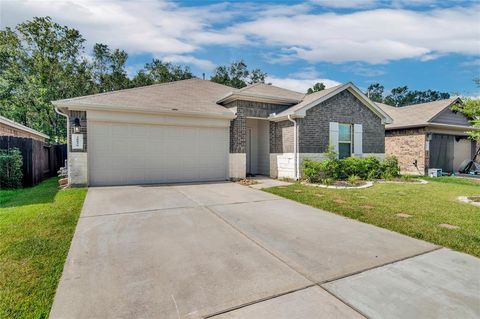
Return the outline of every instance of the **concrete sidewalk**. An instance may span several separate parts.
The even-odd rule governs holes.
[[[137,186],[90,188],[76,230],[51,312],[50,318],[203,318],[207,317],[230,318],[361,318],[365,316],[377,318],[402,318],[402,307],[413,308],[424,317],[438,318],[451,313],[452,307],[460,307],[463,317],[479,317],[478,277],[480,259],[436,247],[431,244],[329,213],[234,183],[206,183],[166,186]],[[398,294],[403,297],[395,306],[385,307],[384,300],[394,303]]]

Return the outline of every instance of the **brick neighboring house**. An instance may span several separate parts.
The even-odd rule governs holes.
[[[452,106],[461,100],[457,98],[443,100],[401,107],[394,107],[379,103],[375,103],[380,107],[393,119],[393,123],[386,125],[385,140],[385,155],[395,155],[398,159],[402,173],[423,175],[427,173],[429,168],[440,168],[446,172],[457,172],[460,165],[464,160],[472,158],[478,145],[469,139],[466,131],[474,129],[466,116],[459,112],[452,110]]]
[[[301,162],[304,158],[323,159],[330,143],[341,157],[374,155],[383,159],[385,125],[393,121],[381,108],[371,101],[351,82],[308,95],[266,84],[254,84],[241,89],[237,89],[200,79],[185,80],[52,102],[58,111],[68,116],[69,164],[69,176],[71,184],[102,185],[116,185],[220,180],[243,178],[250,174],[256,174],[295,178],[299,178]]]
[[[11,120],[0,115],[0,136],[12,136],[17,137],[30,138],[44,142],[46,142],[49,138],[49,136]]]

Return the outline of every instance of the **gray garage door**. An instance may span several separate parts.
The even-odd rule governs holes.
[[[140,125],[90,122],[88,129],[88,153],[89,185],[116,185],[202,181],[227,180],[228,160],[228,128],[192,127],[152,125]]]

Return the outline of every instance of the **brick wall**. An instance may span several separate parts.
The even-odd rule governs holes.
[[[368,108],[350,92],[346,90],[338,94],[314,107],[310,108],[307,112],[305,118],[298,120],[299,124],[299,148],[301,153],[324,153],[328,151],[329,139],[329,122],[335,122],[357,124],[363,124],[363,153],[385,153],[385,130],[380,118]]]
[[[287,121],[275,122],[270,122],[270,153],[292,153],[294,150],[294,125],[291,121]]]
[[[69,135],[69,143],[70,147],[69,151],[72,152],[87,152],[88,147],[87,142],[87,116],[86,111],[70,111],[69,114],[69,119],[70,123],[69,126],[70,130]],[[71,136],[72,134],[76,134],[74,131],[74,122],[75,118],[79,118],[81,124],[80,133],[77,134],[83,134],[83,150],[76,149],[72,149]]]
[[[393,130],[386,131],[385,142],[385,156],[396,156],[399,162],[399,165],[402,173],[417,174],[423,175],[427,171],[429,160],[428,153],[425,149],[426,143],[426,132],[424,128],[419,129]],[[417,168],[413,163],[417,160]]]
[[[265,103],[249,101],[236,100],[225,105],[225,107],[230,108],[236,107],[237,111],[237,118],[231,121],[230,130],[230,153],[246,153],[246,117],[253,117],[268,118],[271,113],[278,113],[288,108],[288,106]]]
[[[41,141],[45,141],[46,139],[40,136],[9,126],[2,123],[0,123],[0,136],[10,136],[26,138],[30,138]]]

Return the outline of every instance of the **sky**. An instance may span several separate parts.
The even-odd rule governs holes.
[[[391,0],[352,0],[268,1],[240,1],[92,0],[0,0],[0,28],[10,27],[36,16],[51,16],[54,21],[79,30],[86,40],[86,49],[89,53],[95,43],[104,43],[112,47],[126,50],[129,55],[127,70],[132,75],[153,58],[190,66],[194,74],[201,77],[204,72],[208,78],[216,66],[228,64],[243,58],[250,68],[259,68],[268,73],[267,83],[303,92],[317,82],[324,82],[328,87],[351,81],[364,90],[372,83],[381,83],[387,89],[405,85],[414,90],[432,89],[467,96],[480,96],[480,90],[473,82],[473,78],[480,78],[480,1]]]

